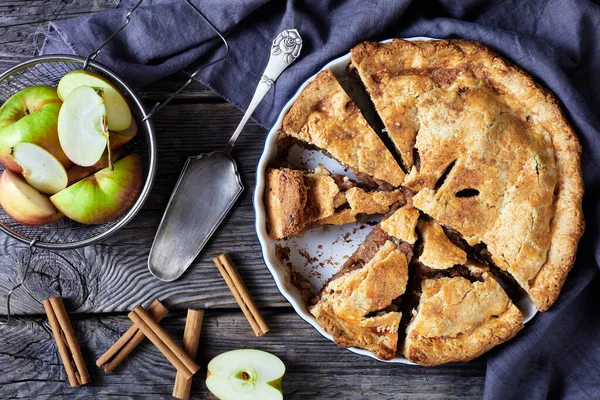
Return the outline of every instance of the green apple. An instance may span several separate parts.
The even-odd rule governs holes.
[[[109,140],[111,149],[117,149],[122,147],[129,142],[136,136],[138,131],[138,127],[135,119],[132,119],[130,126],[126,130],[117,132],[115,131],[109,131]]]
[[[47,197],[32,187],[19,175],[9,170],[4,170],[0,177],[0,206],[10,217],[24,225],[38,226],[56,222],[64,216],[56,210],[56,209]]]
[[[102,77],[87,71],[80,70],[69,73],[62,77],[57,88],[58,94],[63,101],[68,97],[73,90],[81,86],[88,86],[103,89],[106,106],[108,129],[115,131],[121,131],[125,130],[130,126],[132,119],[132,115],[128,105],[125,99],[116,87]]]
[[[12,149],[18,142],[29,142],[39,145],[51,153],[62,163],[65,168],[69,168],[72,164],[65,154],[60,145],[58,137],[57,124],[59,112],[62,102],[58,96],[55,88],[44,86],[33,86],[20,91],[8,99],[0,108],[0,162],[7,168],[18,173],[22,172],[21,166],[11,156]]]
[[[93,165],[88,167],[84,167],[77,165],[73,165],[67,172],[68,181],[67,186],[69,186],[93,174],[102,169],[109,167],[108,152],[109,151],[105,151],[99,161]],[[120,159],[123,154],[123,149],[122,147],[112,151],[111,160],[113,162]]]
[[[68,182],[67,172],[58,159],[45,149],[35,144],[26,142],[20,142],[13,147],[12,154],[13,159],[19,164],[22,169],[22,174],[26,181],[34,188],[43,193],[52,195],[65,188]]]
[[[72,220],[85,224],[99,224],[107,222],[119,217],[125,213],[137,199],[142,187],[142,169],[140,157],[136,154],[132,154],[114,163],[111,168],[107,167],[53,195],[50,199],[54,206]]]
[[[279,400],[283,399],[281,383],[285,370],[285,366],[281,360],[274,355],[264,351],[249,349],[240,349],[223,353],[214,358],[209,362],[206,383],[207,387],[212,394],[222,400]]]
[[[109,138],[109,133],[105,123],[106,117],[106,110],[102,92],[88,86],[79,86],[67,96],[60,110],[58,118],[58,135],[60,144],[68,158],[76,164],[84,167],[91,166],[98,162],[106,149]],[[110,162],[110,150],[109,152],[109,164]]]

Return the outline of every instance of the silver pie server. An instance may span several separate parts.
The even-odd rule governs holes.
[[[296,29],[282,31],[272,43],[270,59],[247,110],[224,150],[188,157],[169,201],[155,237],[148,260],[149,271],[156,277],[165,281],[172,281],[180,277],[192,263],[237,200],[244,188],[237,170],[237,165],[231,154],[232,149],[243,128],[253,112],[282,72],[299,56],[302,45],[302,39]]]

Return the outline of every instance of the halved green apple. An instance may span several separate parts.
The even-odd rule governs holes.
[[[63,101],[69,96],[72,91],[81,86],[88,86],[103,89],[106,107],[108,129],[115,131],[121,131],[125,130],[130,126],[132,119],[132,115],[129,107],[125,99],[116,87],[102,77],[87,71],[80,70],[67,73],[60,81],[57,88],[58,94]]]
[[[0,207],[13,219],[25,225],[38,226],[56,222],[64,216],[56,210],[56,209],[46,196],[42,194],[31,186],[19,175],[9,170],[4,170],[0,177]]]
[[[285,370],[285,364],[276,356],[267,352],[251,349],[241,349],[226,352],[219,355],[211,360],[208,365],[206,384],[209,391],[221,400],[244,400],[248,399],[275,400],[283,399],[281,383]]]
[[[12,148],[19,142],[28,142],[37,144],[51,153],[62,163],[65,168],[69,168],[72,164],[65,154],[59,143],[57,128],[58,117],[62,102],[58,96],[55,88],[47,86],[32,86],[18,92],[9,98],[0,108],[0,162],[7,168],[17,173],[21,173],[22,169],[15,161],[11,155]]]
[[[132,154],[114,163],[111,168],[107,167],[53,195],[50,199],[54,206],[72,220],[85,224],[99,224],[107,222],[119,217],[125,213],[137,199],[142,187],[142,169],[140,157],[136,154]]]
[[[105,124],[106,112],[102,92],[88,86],[79,86],[71,92],[64,102],[60,110],[58,120],[58,135],[61,146],[68,158],[76,164],[82,166],[91,166],[98,162],[107,147],[109,133]]]
[[[12,151],[12,156],[22,169],[22,174],[26,181],[34,188],[43,193],[52,195],[67,187],[68,179],[66,170],[59,160],[49,152],[43,148],[35,144],[26,142],[20,142],[15,145]]]

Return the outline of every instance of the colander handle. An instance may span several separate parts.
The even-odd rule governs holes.
[[[150,118],[154,114],[164,107],[181,93],[188,85],[192,83],[197,74],[206,68],[219,62],[225,59],[229,52],[229,46],[227,41],[223,35],[206,17],[190,0],[185,0],[194,10],[209,26],[217,35],[223,43],[225,48],[225,51],[223,55],[217,59],[209,62],[200,66],[195,72],[191,74],[187,82],[182,85],[175,93],[162,103],[158,102],[154,106],[142,121],[143,122]]]
[[[162,103],[156,103],[154,106],[142,121],[143,122],[150,118],[154,114],[164,107],[181,93],[188,85],[192,83],[196,75],[204,69],[225,59],[229,52],[229,46],[227,41],[223,35],[206,17],[190,0],[185,0],[188,5],[202,18],[217,35],[223,43],[225,47],[225,53],[219,58],[202,65],[193,73],[190,76],[187,82],[181,86],[178,90],[165,101]],[[105,46],[128,25],[131,19],[131,14],[139,7],[143,0],[139,0],[133,8],[127,13],[124,24],[117,30],[110,35],[98,48],[88,55],[84,62],[83,67],[84,71],[88,67],[89,61],[94,60],[100,53]]]
[[[84,62],[83,69],[85,70],[88,66],[89,61],[95,59],[99,54],[104,47],[118,34],[128,25],[131,19],[131,14],[139,7],[143,0],[139,0],[133,8],[127,13],[124,24],[117,30],[110,35],[98,48],[88,55]]]

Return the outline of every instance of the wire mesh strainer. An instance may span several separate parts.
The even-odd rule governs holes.
[[[156,165],[156,142],[152,122],[148,119],[141,100],[127,84],[115,74],[100,64],[82,57],[62,55],[51,55],[38,57],[13,67],[0,76],[0,103],[4,103],[10,96],[27,87],[39,85],[57,86],[58,82],[66,73],[82,69],[87,60],[86,70],[104,77],[116,87],[124,95],[139,126],[138,135],[125,147],[125,154],[136,153],[142,158],[143,178],[143,188],[140,195],[132,207],[121,217],[101,225],[84,225],[65,218],[55,223],[42,226],[26,226],[15,221],[3,211],[0,211],[0,230],[23,242],[30,243],[36,239],[35,247],[57,250],[63,250],[76,248],[91,244],[108,237],[131,220],[140,209],[147,197],[153,182]],[[5,169],[0,165],[0,170]]]
[[[69,250],[89,245],[105,239],[116,232],[126,224],[139,212],[148,196],[154,179],[156,167],[156,143],[154,127],[150,119],[152,115],[166,105],[184,89],[202,69],[221,61],[227,56],[229,48],[226,40],[218,30],[191,1],[185,0],[191,7],[224,43],[225,51],[223,56],[199,67],[185,84],[163,103],[156,104],[152,110],[147,113],[139,96],[114,72],[94,60],[107,43],[129,24],[132,13],[139,7],[143,0],[139,0],[126,16],[124,24],[107,38],[98,48],[87,57],[68,55],[50,55],[35,57],[11,68],[0,75],[0,105],[17,92],[31,86],[38,85],[57,86],[59,81],[66,73],[77,70],[86,70],[103,77],[116,87],[127,101],[138,124],[138,132],[134,139],[126,145],[124,155],[137,153],[142,160],[143,186],[140,194],[135,202],[123,216],[104,224],[96,225],[84,225],[66,218],[52,224],[41,226],[26,226],[15,221],[0,209],[0,230],[14,238],[29,245],[30,256],[24,266],[25,271],[19,283],[7,294],[7,324],[10,319],[10,295],[17,288],[22,285],[30,266],[31,255],[36,248],[55,250]],[[5,169],[0,163],[0,171]]]
[[[101,225],[84,225],[65,218],[55,223],[37,227],[23,225],[15,221],[3,211],[0,211],[0,230],[21,241],[30,244],[35,241],[35,247],[56,250],[64,250],[78,248],[95,243],[108,237],[117,231],[133,218],[141,208],[149,193],[153,182],[156,166],[156,143],[154,129],[150,117],[177,96],[193,79],[201,70],[224,59],[229,51],[227,42],[215,26],[189,0],[185,0],[198,15],[202,18],[224,43],[225,51],[223,56],[199,67],[185,84],[163,103],[157,105],[147,114],[140,98],[118,75],[94,60],[104,46],[129,24],[131,15],[143,1],[139,0],[127,15],[124,24],[112,34],[93,52],[87,58],[70,55],[51,55],[35,57],[8,70],[0,75],[0,104],[4,103],[10,96],[27,87],[38,85],[56,86],[61,78],[68,72],[84,69],[104,77],[116,87],[126,99],[139,126],[138,134],[125,148],[125,154],[138,153],[142,159],[143,173],[143,188],[137,200],[127,212],[119,218]],[[0,172],[4,169],[0,164]]]

